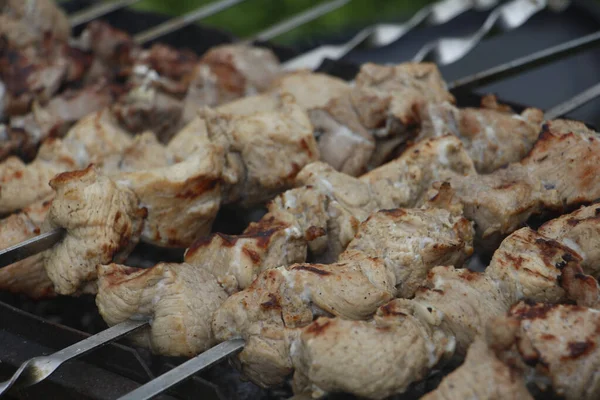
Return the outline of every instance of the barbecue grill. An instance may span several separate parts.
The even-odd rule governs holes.
[[[592,88],[561,107],[550,110],[546,115],[561,116],[587,103],[586,108],[568,116],[599,126],[599,117],[591,112],[596,104],[592,100],[600,94],[600,90],[595,85],[600,79],[593,67],[599,62],[597,54],[583,51],[600,42],[600,35],[593,35],[600,27],[600,11],[592,4],[576,0],[564,12],[537,10],[531,19],[520,21],[522,26],[500,26],[504,32],[480,44],[481,36],[473,37],[473,49],[458,62],[440,68],[448,81],[493,67],[497,69],[455,83],[457,102],[460,106],[478,105],[482,92],[499,92],[503,101],[519,111],[528,103],[546,109],[575,95],[588,85]],[[0,292],[0,381],[8,379],[23,362],[33,357],[58,351],[106,329],[91,298],[63,298],[34,302],[15,295]],[[30,387],[13,389],[6,398],[85,399],[114,399],[124,395],[183,363],[183,359],[156,356],[143,349],[135,349],[121,341],[98,348],[76,360],[66,363],[44,381]],[[186,18],[167,21],[161,16],[127,9],[136,1],[128,0],[98,6],[86,1],[71,1],[64,5],[77,29],[94,18],[104,18],[114,26],[131,32],[139,43],[162,41],[177,47],[189,47],[200,54],[215,45],[239,40],[228,33],[192,24],[194,20],[237,4],[240,0],[218,1],[193,12]],[[358,30],[336,40],[341,44],[343,60],[323,58],[317,70],[351,80],[360,63],[367,61],[395,63],[408,60],[424,46],[434,49],[439,38],[472,34],[494,14],[492,6],[453,15],[427,27],[418,27],[432,10],[423,10],[405,25],[402,40],[387,43],[382,47],[359,47],[367,41],[370,30]],[[161,394],[159,398],[254,399],[280,399],[292,397],[289,388],[262,390],[250,383],[242,382],[237,371],[223,361]],[[344,5],[346,1],[337,1],[273,29],[267,29],[252,39],[271,47],[282,60],[286,61],[327,44],[324,40],[296,49],[273,45],[268,43],[276,34]],[[235,210],[223,209],[212,230],[227,233],[239,233],[247,224],[247,219]],[[181,251],[140,245],[133,257],[158,261],[181,260]],[[441,377],[440,372],[397,399],[415,398],[434,387]],[[536,97],[527,93],[537,91],[549,76],[557,87]],[[559,34],[551,35],[539,34],[529,37],[532,31],[543,29],[546,33],[554,29],[547,22],[562,22]],[[494,83],[485,77],[501,75],[514,77],[503,83]],[[586,70],[590,66],[589,74],[579,73],[577,67]],[[568,45],[552,47],[571,40]],[[511,59],[517,62],[503,64]],[[533,71],[529,69],[545,65]]]

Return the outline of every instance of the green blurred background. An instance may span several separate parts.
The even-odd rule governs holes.
[[[394,21],[401,21],[409,17],[421,7],[434,1],[426,0],[353,0],[336,10],[314,21],[276,38],[274,42],[282,44],[293,44],[299,39],[306,40],[319,35],[334,35],[355,26],[363,26],[371,22]],[[308,0],[247,0],[227,10],[202,20],[202,24],[228,30],[240,38],[249,37],[274,24],[305,10],[328,1]],[[138,9],[172,15],[179,15],[190,11],[204,4],[208,4],[217,0],[143,0],[134,7]]]

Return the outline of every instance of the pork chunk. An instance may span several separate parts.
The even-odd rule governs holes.
[[[138,242],[147,210],[138,207],[138,200],[134,193],[127,189],[118,186],[108,178],[91,166],[84,170],[62,173],[50,181],[50,185],[56,192],[56,197],[52,203],[45,224],[46,229],[62,228],[66,229],[66,236],[60,242],[44,253],[44,265],[57,293],[66,295],[96,291],[96,265],[117,261],[123,261]]]
[[[213,313],[227,297],[225,291],[221,288],[212,274],[200,267],[195,267],[188,264],[161,263],[149,269],[140,269],[114,264],[98,265],[98,291],[96,302],[100,313],[106,322],[111,326],[129,319],[149,318],[152,326],[133,335],[133,339],[138,345],[150,348],[154,353],[169,356],[182,356],[191,357],[212,347],[216,343],[210,326]]]
[[[329,392],[345,392],[372,399],[383,399],[393,394],[404,392],[410,384],[426,377],[429,370],[453,350],[454,339],[425,317],[423,313],[405,300],[397,299],[379,308],[373,321],[352,321],[339,318],[320,318],[302,329],[297,338],[291,342],[291,360],[295,369],[293,386],[296,393],[306,393],[317,395]]]
[[[520,161],[529,151],[537,139],[540,131],[543,118],[542,110],[530,108],[525,110],[520,114],[515,114],[509,109],[498,104],[494,96],[487,96],[482,101],[482,108],[469,108],[459,109],[449,103],[431,103],[426,105],[421,129],[415,140],[417,141],[432,137],[436,137],[451,133],[460,138],[473,161],[478,173],[489,173],[507,164]]]
[[[23,294],[35,299],[50,297],[55,295],[53,283],[48,277],[44,268],[43,259],[42,254],[37,254],[23,260],[0,269],[0,290]],[[41,233],[39,225],[33,222],[25,212],[21,212],[10,216],[0,222],[0,241],[4,248],[9,247]]]
[[[372,214],[360,227],[356,236],[349,244],[347,249],[360,251],[367,256],[381,258],[385,263],[387,268],[394,273],[399,297],[410,299],[425,279],[429,270],[438,265],[453,265],[459,268],[473,252],[472,242],[474,233],[470,222],[461,216],[455,216],[446,210],[434,208],[430,209],[405,209],[383,210]]]
[[[283,96],[277,111],[240,116],[228,115],[208,109],[204,110],[209,136],[214,143],[222,145],[226,150],[226,161],[223,179],[226,185],[223,200],[224,204],[235,202],[244,205],[252,205],[266,200],[293,185],[295,177],[304,166],[320,158],[312,127],[306,113],[288,96]]]
[[[120,187],[133,191],[140,201],[141,206],[146,208],[148,212],[142,231],[142,241],[166,247],[186,247],[192,244],[196,237],[208,234],[221,203],[221,187],[220,182],[223,159],[220,149],[214,146],[206,146],[182,162],[161,168],[119,173],[112,176]]]
[[[433,63],[405,63],[393,66],[384,66],[371,63],[364,63],[355,79],[355,86],[351,93],[351,98],[363,124],[366,128],[379,130],[381,136],[387,136],[401,133],[420,124],[420,109],[431,103],[454,102],[454,98],[448,91],[439,71]]]

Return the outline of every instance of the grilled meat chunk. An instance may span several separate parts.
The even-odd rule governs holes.
[[[57,293],[65,295],[96,291],[96,265],[124,260],[137,243],[141,232],[146,210],[138,207],[138,200],[133,192],[117,185],[107,177],[100,174],[92,165],[84,170],[62,173],[50,181],[50,185],[56,192],[56,197],[52,203],[45,224],[46,229],[63,228],[67,230],[66,237],[60,242],[44,253],[44,265]]]
[[[518,371],[500,360],[482,337],[477,337],[469,349],[462,365],[443,379],[439,386],[433,391],[424,396],[421,400],[448,400],[472,398],[483,400],[494,400],[513,399],[534,400],[527,388],[525,380]]]
[[[596,204],[591,206],[583,207],[571,213],[552,220],[541,226],[538,231],[542,234],[559,242],[575,251],[582,259],[581,266],[586,273],[596,277],[600,277],[600,205]]]
[[[236,44],[216,46],[209,50],[201,59],[188,76],[189,82],[183,103],[183,122],[186,123],[196,116],[197,110],[202,107],[215,107],[246,96],[251,96],[257,93],[267,90],[280,71],[279,62],[274,54],[269,49]]]
[[[432,182],[445,180],[450,177],[459,175],[466,182],[470,181],[472,176],[477,175],[472,161],[466,152],[461,142],[455,136],[447,135],[438,138],[425,140],[414,145],[396,159],[375,169],[360,177],[361,181],[368,183],[372,194],[377,200],[382,208],[390,209],[404,207],[413,207],[424,200],[426,194]]]
[[[333,166],[336,170],[355,176],[365,172],[367,163],[371,157],[374,147],[374,141],[371,134],[363,127],[350,100],[351,87],[344,81],[324,74],[305,71],[284,74],[275,81],[269,91],[258,95],[246,97],[220,106],[218,111],[241,115],[272,110],[276,107],[279,97],[288,94],[293,95],[296,101],[308,114],[314,129],[314,133],[319,145],[321,160]]]
[[[1,153],[0,160],[11,154],[16,154],[24,160],[30,160],[35,156],[39,144],[49,137],[62,137],[74,123],[94,112],[99,111],[108,106],[113,99],[113,95],[105,80],[76,90],[68,90],[52,98],[46,105],[42,106],[38,102],[34,102],[30,113],[21,117],[13,117],[10,122],[10,135],[17,140],[4,144]]]
[[[67,17],[61,9],[51,0],[36,0],[35,5],[19,0],[2,0],[0,3],[0,35],[7,36],[10,42],[21,45],[27,45],[44,40],[44,35],[48,34],[55,40],[62,41],[66,41],[70,34],[71,29]],[[15,29],[18,24],[27,29]]]
[[[345,392],[372,399],[382,399],[396,393],[404,392],[410,384],[426,377],[430,369],[446,356],[453,351],[453,338],[432,322],[426,311],[420,310],[407,300],[396,299],[378,309],[372,321],[351,321],[338,318],[319,318],[301,330],[291,342],[290,358],[294,371],[293,387],[295,393],[310,393],[318,395],[328,392]]]
[[[458,216],[452,216],[447,210],[432,208],[424,210],[414,209],[381,211],[374,214],[361,225],[357,234],[347,250],[341,254],[337,262],[329,265],[319,264],[300,264],[263,271],[247,289],[230,296],[215,315],[214,326],[216,338],[223,340],[239,335],[248,340],[256,335],[269,335],[270,340],[255,338],[255,347],[246,346],[240,357],[242,370],[260,384],[266,385],[281,381],[289,371],[290,363],[288,350],[290,337],[286,332],[292,328],[306,326],[318,315],[333,315],[352,320],[364,319],[372,315],[378,307],[399,293],[414,293],[416,276],[425,276],[429,270],[443,260],[461,262],[470,252],[470,240],[473,234],[469,223]],[[261,367],[260,361],[270,360],[270,364]],[[441,232],[429,236],[437,227]],[[431,241],[422,247],[417,244]]]
[[[550,389],[565,399],[596,399],[600,392],[600,378],[596,372],[600,365],[600,355],[597,344],[597,332],[600,326],[600,313],[593,309],[569,305],[534,304],[521,302],[512,307],[506,316],[500,316],[494,319],[488,324],[485,337],[477,339],[471,347],[464,363],[454,372],[445,378],[437,389],[423,398],[427,400],[465,398],[477,394],[480,399],[531,398],[524,384],[531,382],[546,392]]]
[[[210,139],[216,144],[223,146],[226,153],[226,160],[223,178],[225,184],[223,203],[227,204],[235,202],[244,205],[251,205],[259,203],[292,186],[297,173],[308,163],[318,160],[319,153],[310,122],[305,112],[288,96],[283,96],[277,110],[242,116],[224,114],[207,108],[203,110]]]
[[[307,248],[319,262],[334,262],[354,237],[361,223],[373,212],[382,208],[409,207],[414,204],[431,181],[447,171],[462,173],[474,170],[456,138],[449,136],[422,142],[415,146],[414,151],[405,154],[397,161],[385,166],[361,180],[336,171],[332,167],[320,162],[309,164],[296,176],[297,185],[304,185],[277,196],[268,206],[269,211],[258,224],[253,224],[240,236],[214,234],[207,238],[201,238],[186,252],[186,262],[204,265],[205,260],[211,260],[208,266],[230,293],[245,288],[264,270],[306,260]],[[465,256],[471,252],[469,223],[459,217],[449,217],[448,211],[439,211],[437,218],[443,219],[442,214],[448,216],[452,232],[457,232],[458,241],[449,238],[437,244],[440,256],[428,255],[429,259],[424,264],[425,270],[435,265],[430,263],[441,262],[447,254],[446,250],[454,251],[464,246]],[[440,147],[447,157],[432,157]],[[374,180],[379,176],[386,177],[388,184]],[[401,196],[395,194],[394,185],[402,189]],[[457,247],[445,248],[451,242],[455,243]],[[463,262],[461,256],[454,260],[459,264]],[[437,208],[446,208],[451,206],[438,204]],[[458,148],[448,151],[453,144]],[[424,161],[419,160],[419,156],[425,157]],[[434,249],[427,247],[426,253]]]
[[[131,137],[116,125],[114,119],[106,109],[89,115],[78,122],[69,132],[63,140],[50,138],[41,147],[35,160],[30,164],[25,165],[21,160],[15,157],[10,157],[0,164],[0,214],[11,212],[22,208],[51,194],[52,190],[47,182],[57,174],[66,171],[85,167],[92,163],[97,163],[103,160],[105,156],[122,151],[131,144]]]
[[[346,376],[347,365],[354,365],[350,360],[362,360],[363,351],[374,352],[373,347],[347,345],[347,349],[354,349],[343,354],[343,362],[331,360],[331,353],[325,352],[322,357],[318,356],[325,340],[342,344],[354,342],[358,329],[373,322],[347,324],[355,327],[344,334],[333,328],[332,338],[326,339],[327,328],[322,329],[324,337],[319,340],[311,336],[302,345],[306,356],[299,357],[298,367],[306,370],[298,375],[300,391],[349,390],[366,397],[380,398],[405,388],[416,379],[420,379],[429,367],[439,361],[442,354],[450,353],[462,357],[474,339],[484,333],[484,328],[490,320],[505,313],[514,302],[526,297],[539,301],[558,302],[567,299],[560,285],[561,269],[579,265],[581,258],[570,249],[527,228],[523,228],[509,236],[497,252],[485,273],[479,273],[447,266],[438,266],[429,271],[422,287],[416,291],[414,299],[402,301],[409,310],[414,310],[423,324],[442,333],[441,337],[448,340],[430,341],[427,331],[418,333],[428,344],[428,354],[416,352],[409,357],[405,345],[390,357],[403,361],[396,376],[397,381],[380,380],[382,372],[390,367],[386,357],[374,358],[367,370],[359,369],[360,375],[352,378],[361,384],[345,383],[335,377]],[[353,309],[362,311],[363,316],[349,314],[338,300],[335,307],[326,307],[311,296],[317,293],[324,298],[334,290],[325,282],[313,285],[290,280],[293,269],[306,268],[305,264],[265,271],[248,289],[231,296],[215,314],[213,326],[218,341],[238,336],[246,338],[261,334],[261,328],[266,327],[269,340],[256,339],[260,344],[253,348],[246,347],[239,358],[243,372],[262,385],[281,382],[295,366],[289,353],[297,353],[298,345],[292,346],[299,334],[291,328],[312,329],[306,322],[326,312],[345,319],[365,318],[376,304],[367,295],[354,297]],[[346,262],[345,255],[351,255],[354,260],[362,258],[362,273],[367,273],[365,260],[378,261],[354,250],[345,251],[336,266]],[[344,298],[353,292],[345,286],[356,283],[354,275],[351,279],[339,279],[337,290],[344,290]],[[322,265],[313,265],[312,273],[325,281],[329,278]],[[395,275],[382,264],[389,281],[394,283]],[[301,291],[307,297],[297,300],[295,294]],[[399,316],[403,318],[414,313],[402,311]],[[276,304],[275,309],[268,312],[264,308]],[[308,380],[316,380],[320,384],[311,386]],[[325,270],[334,274],[342,270]],[[375,387],[366,382],[379,382]],[[384,352],[393,347],[381,347]],[[310,349],[314,342],[317,350]]]
[[[595,132],[589,130],[582,124],[570,121],[557,120],[546,123],[543,132],[528,155],[521,162],[512,164],[491,174],[465,177],[450,177],[448,180],[464,206],[466,217],[475,222],[478,236],[485,239],[500,237],[517,229],[533,214],[546,210],[562,210],[584,203],[593,201],[600,197],[600,183],[593,179],[600,164],[600,143]]]
[[[373,137],[362,125],[357,112],[350,100],[351,87],[344,81],[324,74],[301,71],[282,76],[273,86],[271,90],[280,94],[289,93],[293,95],[300,106],[307,111],[313,125],[319,145],[321,160],[332,166],[339,171],[354,176],[364,173],[368,162],[372,155],[375,146]]]
[[[538,109],[528,108],[520,114],[514,114],[511,110],[498,104],[494,96],[490,95],[482,99],[482,108],[470,108],[460,109],[449,103],[428,103],[425,108],[420,131],[415,140],[418,141],[426,138],[442,136],[449,133],[453,134],[460,138],[479,173],[490,173],[507,164],[520,161],[529,151],[537,140],[543,118],[543,112]]]
[[[405,63],[394,66],[384,66],[371,63],[364,63],[355,79],[356,84],[351,93],[351,98],[364,126],[369,129],[377,129],[380,136],[387,136],[399,134],[420,124],[420,109],[428,104],[447,102],[454,103],[454,98],[448,91],[440,73],[436,66],[431,63]]]
[[[66,170],[77,168],[78,164],[67,149],[65,144],[58,139],[50,139],[40,147],[36,160],[30,164],[24,164],[19,158],[12,156],[0,164],[0,214],[6,214],[20,209],[30,204],[45,198],[51,194],[52,190],[48,183],[55,175]]]
[[[228,298],[215,314],[213,322],[213,331],[218,342],[240,336],[246,340],[246,345],[239,358],[243,372],[256,383],[262,386],[280,384],[290,372],[289,341],[286,332],[287,328],[299,327],[309,324],[315,316],[335,313],[353,319],[362,319],[372,314],[377,307],[393,297],[394,285],[393,276],[387,272],[381,260],[362,257],[349,258],[345,261],[330,265],[314,264],[300,264],[268,270],[262,273],[247,290],[235,294]]]
[[[221,203],[221,175],[223,168],[223,154],[217,146],[207,145],[184,161],[168,166],[130,172],[121,172],[111,176],[119,186],[133,191],[139,200],[141,206],[148,210],[141,237],[143,241],[166,247],[187,247],[199,236],[208,234]]]
[[[55,294],[53,284],[46,273],[43,262],[43,254],[37,254],[28,258],[0,269],[0,290],[23,294],[35,299],[42,298],[51,297]],[[33,221],[26,212],[21,212],[10,216],[0,222],[0,241],[4,248],[9,247],[34,236],[40,234],[40,228],[38,224]]]
[[[152,349],[155,353],[176,356],[193,356],[212,347],[215,343],[211,328],[211,316],[227,296],[212,274],[200,267],[195,267],[188,264],[160,263],[149,269],[140,269],[114,264],[98,266],[98,293],[95,299],[100,313],[106,322],[112,326],[131,318],[148,318],[152,321],[150,327],[132,335],[132,339],[139,345]]]
[[[473,253],[472,242],[474,233],[470,222],[460,215],[453,215],[446,210],[433,208],[434,209],[404,209],[384,210],[374,213],[360,226],[357,234],[346,249],[358,251],[368,256],[382,259],[395,276],[397,295],[403,298],[411,298],[424,281],[430,269],[438,265],[453,265],[460,268],[466,259]]]

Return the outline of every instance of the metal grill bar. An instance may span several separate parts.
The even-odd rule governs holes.
[[[449,90],[468,90],[480,86],[524,72],[528,70],[578,53],[587,50],[600,44],[600,31],[557,45],[511,61],[506,63],[467,77],[459,79],[449,84]]]
[[[548,120],[555,119],[565,115],[570,112],[582,106],[587,103],[600,96],[600,82],[590,88],[566,101],[552,108],[545,113],[545,119]]]
[[[86,23],[117,10],[135,4],[141,0],[116,0],[111,2],[103,2],[75,13],[68,19],[72,28],[82,24]]]
[[[134,42],[141,45],[153,40],[157,38],[176,31],[192,23],[225,10],[246,0],[221,0],[201,7],[184,15],[170,19],[164,23],[156,26],[133,36]]]
[[[280,35],[318,18],[347,4],[351,0],[335,0],[312,8],[300,13],[265,30],[260,33],[245,40],[245,42],[261,41],[264,42],[272,39]]]

